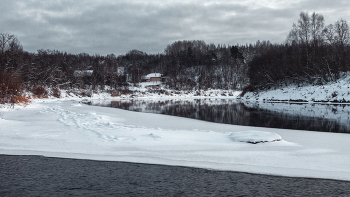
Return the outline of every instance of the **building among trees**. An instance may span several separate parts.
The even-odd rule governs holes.
[[[159,81],[164,81],[164,77],[163,79],[162,74],[158,73],[151,73],[145,76],[143,76],[142,81],[148,82]]]

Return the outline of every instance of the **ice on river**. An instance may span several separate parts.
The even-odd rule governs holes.
[[[165,115],[135,112],[118,109],[85,105],[73,100],[68,101],[60,100],[51,101],[39,100],[24,109],[3,111],[3,119],[0,119],[0,154],[29,154],[73,158],[148,163],[187,166],[223,170],[241,171],[276,175],[312,177],[350,180],[350,148],[349,144],[350,135],[346,134],[326,133],[229,125],[221,124]]]

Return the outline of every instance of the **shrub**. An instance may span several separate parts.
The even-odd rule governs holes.
[[[111,94],[112,97],[116,97],[120,96],[120,95],[119,91],[115,90],[109,90],[111,91],[106,91]]]
[[[46,98],[48,97],[48,93],[46,89],[44,87],[38,86],[34,86],[32,89],[32,93],[39,98]]]
[[[246,87],[245,87],[239,96],[242,97],[248,92],[252,92],[256,90],[254,86],[250,85]]]
[[[28,104],[30,101],[28,97],[26,96],[19,96],[15,95],[11,98],[11,102],[15,104],[21,103]]]
[[[122,88],[118,88],[118,89],[111,91],[108,92],[112,95],[110,96],[116,96],[114,97],[118,96],[123,95],[128,95],[134,93],[128,89]]]
[[[11,101],[14,96],[18,96],[20,95],[22,90],[23,90],[23,84],[21,78],[20,79],[17,75],[9,73],[4,71],[0,71],[0,103],[7,103],[11,102]]]
[[[337,97],[338,96],[338,92],[336,91],[335,90],[332,94],[332,98]]]
[[[61,97],[61,93],[60,89],[56,87],[57,88],[53,88],[52,91],[52,96],[57,97],[55,98],[60,98]]]

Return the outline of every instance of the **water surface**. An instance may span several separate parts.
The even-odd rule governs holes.
[[[350,182],[348,181],[273,176],[238,172],[219,171],[187,167],[145,164],[123,162],[99,161],[73,159],[53,158],[38,156],[18,156],[0,155],[0,196],[110,196],[350,196]]]
[[[189,118],[219,123],[238,125],[277,128],[304,130],[343,133],[350,133],[350,104],[329,104],[315,103],[311,104],[291,103],[279,103],[245,102],[229,99],[174,99],[172,100],[129,100],[113,101],[100,103],[95,101],[88,104],[93,105],[111,107],[140,112],[162,114]]]

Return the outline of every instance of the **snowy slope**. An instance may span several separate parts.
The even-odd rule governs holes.
[[[18,109],[0,109],[5,113],[0,121],[0,154],[31,154],[72,158],[135,162],[199,167],[216,169],[280,175],[339,179],[350,180],[350,148],[349,143],[350,135],[342,134],[249,127],[220,124],[164,115],[132,112],[119,109],[83,105],[76,100],[53,99],[49,100],[36,100],[26,108]],[[264,143],[252,144],[259,141],[269,141]]]
[[[311,85],[302,87],[292,86],[287,87],[279,89],[274,89],[265,91],[257,92],[259,93],[253,92],[248,92],[241,98],[245,100],[270,101],[295,101],[318,102],[350,102],[350,75],[348,75],[335,82],[331,82],[325,85]]]

